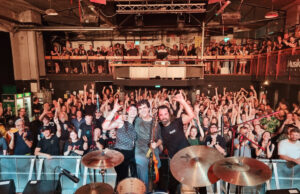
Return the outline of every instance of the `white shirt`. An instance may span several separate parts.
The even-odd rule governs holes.
[[[278,155],[284,155],[294,159],[300,158],[300,141],[295,142],[297,143],[292,143],[287,139],[280,141],[278,147]]]

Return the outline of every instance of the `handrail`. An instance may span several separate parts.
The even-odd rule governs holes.
[[[97,171],[94,177],[94,171],[86,168],[80,163],[82,156],[54,156],[50,161],[44,157],[28,156],[7,155],[9,156],[0,155],[0,175],[2,180],[9,179],[14,179],[17,191],[21,193],[24,189],[28,180],[37,180],[37,176],[42,180],[53,180],[54,176],[59,174],[58,170],[54,175],[53,169],[58,165],[68,170],[80,178],[79,184],[75,184],[65,177],[62,177],[62,187],[63,191],[71,191],[73,192],[81,186],[93,182],[96,175],[96,181],[100,182],[102,179],[100,174]],[[272,170],[273,174],[271,179],[267,183],[267,189],[274,189],[296,187],[300,188],[300,166],[298,165],[291,168],[287,168],[285,160],[277,159],[258,159],[262,162],[266,163]],[[105,183],[112,185],[114,184],[116,174],[113,168],[110,168],[106,174]],[[33,159],[35,163],[31,163]],[[29,161],[23,161],[24,159]]]
[[[300,54],[300,46],[295,48],[290,48],[266,53],[256,54],[255,55],[251,54],[246,56],[238,55],[226,55],[204,56],[202,60],[200,56],[168,56],[165,60],[157,59],[156,56],[69,56],[45,56],[45,60],[47,60],[47,70],[53,73],[53,62],[63,63],[65,62],[73,64],[74,61],[107,61],[103,66],[107,73],[109,68],[122,67],[189,67],[187,66],[203,67],[207,66],[207,69],[214,69],[214,75],[219,73],[224,75],[233,74],[239,75],[239,62],[243,60],[247,61],[244,74],[253,76],[257,78],[261,77],[267,80],[270,75],[277,79],[283,76],[287,77],[291,80],[296,77],[300,77],[300,74],[289,71],[287,61],[289,56],[298,55]],[[163,63],[171,63],[169,64],[155,64],[159,61],[169,61]],[[113,69],[112,70],[113,77],[117,77]],[[218,71],[220,67],[225,67],[220,71]]]

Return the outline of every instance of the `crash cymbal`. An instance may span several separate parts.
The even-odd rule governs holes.
[[[81,161],[83,165],[89,168],[98,169],[105,169],[114,167],[119,165],[124,159],[124,158],[123,154],[117,151],[108,149],[103,149],[105,150],[94,151],[90,152],[84,156],[83,155],[82,161]]]
[[[146,187],[145,185],[140,179],[136,178],[126,178],[119,183],[117,187],[117,193],[120,194],[144,194],[146,191]]]
[[[215,149],[210,147],[197,145],[198,146],[191,146],[183,149],[176,153],[170,162],[170,169],[175,179],[184,184],[194,187],[201,187],[210,185],[216,182],[218,179],[212,172],[211,166],[217,161],[224,158],[222,154]]]
[[[114,192],[113,188],[109,185],[104,183],[92,183],[83,186],[76,190],[75,194],[113,194]]]
[[[215,163],[213,169],[213,173],[219,178],[227,182],[235,185],[244,186],[253,186],[261,184],[265,182],[271,178],[272,174],[272,173],[269,167],[265,164],[255,159],[242,157],[230,157],[219,161]]]

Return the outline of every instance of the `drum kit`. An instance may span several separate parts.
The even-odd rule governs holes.
[[[220,179],[231,184],[239,186],[253,186],[262,184],[271,178],[272,173],[269,167],[263,163],[255,159],[242,157],[233,157],[225,158],[215,149],[205,146],[198,145],[196,146],[191,146],[183,149],[176,153],[170,162],[170,169],[175,179],[184,184],[195,188],[208,186],[215,183]],[[106,149],[101,151],[94,151],[87,154],[82,158],[82,164],[89,168],[102,170],[114,167],[122,163],[124,157],[120,152],[113,150]],[[142,194],[146,192],[146,187],[142,181],[136,178],[128,178],[121,181],[117,186],[116,193],[123,194]],[[103,182],[104,183],[93,183],[85,185],[76,190],[75,194],[113,194],[114,190],[110,185]],[[103,179],[104,181],[104,173],[102,173]]]
[[[265,164],[255,159],[242,157],[232,157],[224,158],[216,149],[205,146],[198,145],[200,146],[191,146],[183,149],[176,153],[172,159],[170,163],[170,168],[173,175],[175,179],[184,184],[191,186],[195,188],[201,187],[208,186],[215,183],[220,179],[230,184],[236,185],[238,189],[238,193],[241,193],[241,186],[254,186],[259,185],[265,182],[271,178],[272,173],[269,167]]]

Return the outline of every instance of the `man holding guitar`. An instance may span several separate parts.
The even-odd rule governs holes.
[[[155,157],[158,161],[157,168],[161,167],[160,166],[158,146],[160,146],[162,142],[161,139],[159,130],[152,130],[155,124],[155,121],[150,114],[150,105],[148,100],[142,100],[137,103],[139,117],[135,121],[135,129],[137,133],[137,137],[135,149],[135,157],[137,169],[137,174],[139,179],[140,179],[144,182],[146,186],[148,191],[153,190],[149,187],[148,182],[152,183],[152,180],[149,180],[148,175],[149,158],[147,157],[149,149],[149,143],[152,151],[154,150],[156,157]]]
[[[170,109],[165,105],[160,106],[158,109],[158,115],[160,122],[161,132],[161,136],[163,141],[163,145],[167,150],[170,158],[171,158],[180,150],[184,148],[189,146],[189,144],[185,136],[184,130],[183,129],[183,125],[188,123],[194,118],[194,114],[192,108],[188,105],[183,96],[181,92],[175,96],[174,100],[180,103],[183,107],[186,113],[181,117],[175,119],[171,119]],[[177,190],[177,187],[180,183],[175,179],[171,173],[170,173],[169,177],[170,177],[169,181],[168,190],[170,194],[175,194]]]

